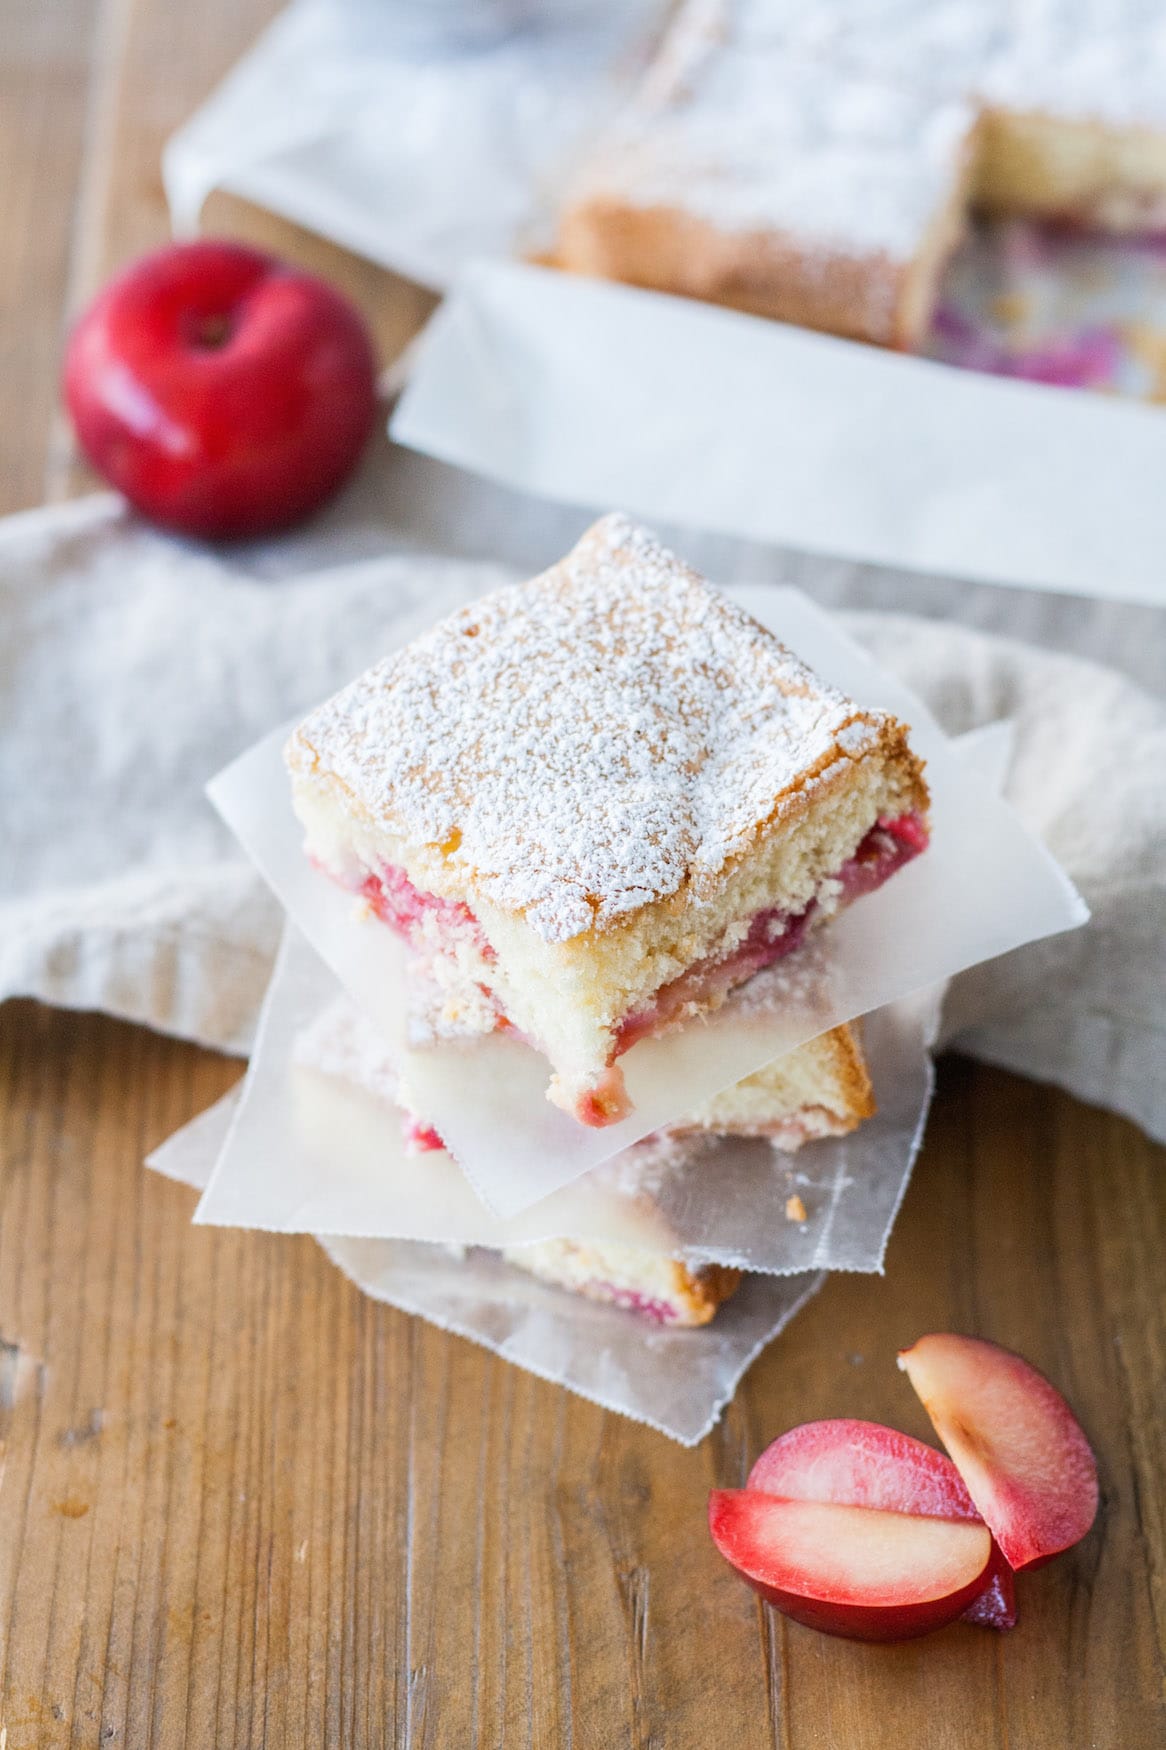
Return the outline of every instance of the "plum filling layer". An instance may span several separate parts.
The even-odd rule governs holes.
[[[680,1315],[676,1307],[664,1300],[644,1294],[638,1291],[596,1279],[586,1281],[575,1290],[587,1297],[605,1301],[621,1309],[633,1312],[652,1323],[665,1324],[675,1323]]]
[[[416,888],[403,869],[386,864],[378,875],[370,875],[360,884],[358,891],[375,915],[410,942],[426,922],[431,920],[442,930],[469,929],[484,957],[492,961],[494,953],[471,910],[465,904]]]
[[[798,948],[805,939],[818,904],[813,899],[803,911],[794,915],[777,910],[765,910],[753,918],[745,938],[728,954],[698,962],[657,992],[650,1003],[626,1018],[618,1028],[614,1056],[619,1057],[642,1038],[665,1031],[688,1013],[714,1006],[734,988]],[[839,907],[874,891],[928,846],[929,838],[926,822],[916,812],[892,819],[880,819],[833,878],[840,888]]]
[[[796,915],[772,907],[756,914],[742,939],[726,954],[701,960],[656,992],[648,1003],[624,1018],[616,1030],[614,1049],[601,1075],[575,1099],[572,1109],[577,1122],[600,1129],[624,1118],[631,1109],[620,1072],[611,1065],[642,1038],[664,1032],[690,1014],[716,1006],[736,987],[797,949],[805,939],[819,905],[813,899]],[[377,917],[414,945],[428,923],[450,933],[469,932],[487,963],[497,957],[472,911],[463,903],[416,888],[402,868],[386,865],[378,875],[370,875],[356,888]],[[839,908],[878,889],[896,872],[928,847],[928,824],[916,811],[892,818],[880,818],[832,878],[837,887]],[[511,1024],[500,1014],[496,1026]]]
[[[407,1114],[402,1117],[402,1130],[407,1152],[413,1154],[442,1151],[444,1144],[439,1134],[433,1128],[414,1116]]]

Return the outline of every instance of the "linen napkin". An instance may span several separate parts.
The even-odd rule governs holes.
[[[218,552],[158,535],[105,496],[10,519],[0,527],[0,820],[0,997],[28,994],[64,1006],[100,1009],[235,1053],[246,1053],[279,938],[278,910],[201,794],[205,779],[262,733],[336,688],[394,641],[512,575],[504,567],[430,552],[391,551],[314,571],[302,566],[369,547],[368,529],[340,525],[267,554]],[[1166,1138],[1166,855],[1166,707],[1117,672],[935,619],[844,613],[843,624],[923,697],[952,734],[1007,716],[1017,728],[1007,795],[1066,868],[1094,912],[1087,929],[1021,950],[957,979],[947,1005],[943,1038],[972,1053],[1060,1085],[1127,1115]]]

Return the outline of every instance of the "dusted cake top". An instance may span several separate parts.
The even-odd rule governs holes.
[[[1166,120],[1166,16],[1157,0],[1118,0],[1100,7],[1092,0],[815,0],[814,6],[790,6],[783,0],[695,0],[694,11],[704,29],[729,30],[756,45],[781,43],[788,52],[815,54],[839,69],[857,70],[938,95],[965,95],[1021,113],[1038,111],[1068,120],[1097,121],[1121,127],[1162,127]]]
[[[905,260],[916,254],[931,222],[957,190],[961,171],[976,155],[975,124],[982,108],[1126,128],[1166,129],[1166,16],[1155,0],[1123,0],[1106,14],[1083,0],[825,0],[798,7],[785,0],[687,0],[640,90],[590,157],[569,196],[571,203],[611,199],[638,209],[683,210],[729,233],[788,234],[837,253]]]
[[[287,758],[294,773],[320,775],[356,816],[412,846],[439,849],[459,881],[501,908],[521,912],[540,936],[553,943],[613,924],[643,905],[716,873],[751,845],[761,827],[795,807],[839,762],[868,753],[895,724],[886,714],[865,711],[821,681],[772,635],[627,519],[613,514],[599,521],[564,560],[533,580],[499,590],[453,615],[360,677],[309,716],[291,738]]]
[[[848,69],[790,49],[788,42],[751,33],[724,37],[710,25],[716,12],[756,11],[756,7],[704,6],[686,12],[640,93],[597,147],[570,193],[570,201],[617,200],[637,208],[684,211],[733,234],[791,233],[843,252],[909,258],[958,179],[976,112],[964,98],[908,88],[861,69]]]

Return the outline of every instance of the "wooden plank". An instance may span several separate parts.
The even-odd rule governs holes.
[[[0,422],[0,514],[41,502],[46,453],[56,418],[58,369],[74,223],[88,123],[88,96],[99,0],[55,0],[49,5],[29,5],[26,0],[0,0],[0,239],[0,374],[5,418]]]
[[[0,1013],[0,1329],[6,1345],[5,1467],[0,1497],[0,1620],[7,1628],[0,1707],[8,1748],[107,1741],[140,1744],[704,1744],[731,1719],[738,1743],[857,1749],[920,1736],[933,1746],[1151,1744],[1165,1722],[1154,1674],[1162,1655],[1161,1599],[1154,1596],[1160,1528],[1163,1180],[1160,1155],[1127,1125],[1000,1074],[955,1064],[945,1073],[936,1124],[893,1242],[886,1279],[837,1278],[757,1365],[719,1431],[689,1452],[358,1296],[309,1242],[189,1229],[190,1193],[142,1174],[143,1149],[227,1086],[237,1066],[122,1025],[10,1005]],[[928,1328],[974,1328],[1018,1346],[1066,1385],[1100,1452],[1105,1500],[1102,1523],[1079,1550],[1021,1583],[1022,1626],[1007,1638],[963,1627],[906,1648],[870,1648],[824,1639],[770,1616],[718,1561],[703,1529],[708,1486],[739,1481],[761,1444],[807,1416],[856,1412],[926,1435],[926,1420],[894,1363],[894,1348]]]

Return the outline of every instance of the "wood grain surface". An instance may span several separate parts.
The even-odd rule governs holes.
[[[506,1746],[866,1750],[904,1744],[935,1750],[1133,1750],[1165,1743],[1166,1551],[1162,1480],[1166,1449],[1166,1176],[1161,1155],[1129,1124],[1003,1074],[947,1062],[927,1143],[892,1242],[886,1278],[837,1277],[754,1367],[719,1430],[689,1452],[358,1295],[309,1241],[192,1229],[193,1194],[143,1172],[143,1153],[231,1085],[239,1065],[109,1020],[9,1003],[0,1009],[0,1750],[57,1747]],[[866,1415],[927,1436],[925,1417],[893,1364],[895,1348],[936,1327],[972,1330],[1017,1348],[1052,1375],[1076,1406],[1099,1454],[1104,1499],[1098,1525],[1076,1552],[1021,1581],[1021,1626],[1006,1637],[961,1626],[919,1644],[879,1649],[826,1639],[772,1616],[717,1561],[703,1529],[708,1487],[741,1481],[760,1446],[791,1423],[824,1414]],[[272,0],[0,0],[0,511],[85,488],[56,404],[56,373],[67,317],[105,273],[167,231],[157,162],[161,145],[273,12]],[[388,358],[428,308],[426,296],[287,227],[222,199],[210,219],[327,267],[365,303]]]

